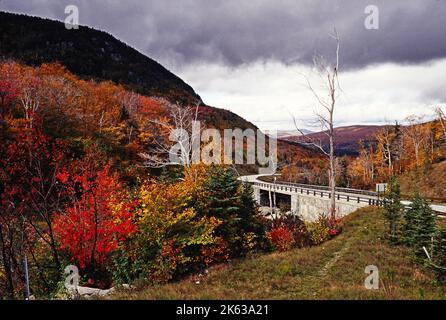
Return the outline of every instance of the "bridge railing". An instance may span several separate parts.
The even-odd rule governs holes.
[[[331,194],[328,187],[324,187],[304,184],[290,183],[284,183],[280,182],[280,184],[276,183],[262,182],[253,182],[254,185],[265,189],[279,192],[281,191],[298,193],[315,197],[322,197],[331,198]],[[386,202],[386,200],[379,197],[378,193],[369,191],[357,192],[350,192],[353,191],[363,191],[361,190],[342,188],[336,188],[335,196],[337,200],[343,200],[349,202],[362,203],[374,206],[383,206]],[[446,219],[446,212],[443,210],[437,209],[433,206],[431,206],[438,216]],[[410,204],[403,204],[406,210],[411,207]]]
[[[324,186],[315,185],[307,184],[303,184],[288,182],[287,182],[282,181],[275,183],[276,186],[283,185],[293,186],[301,188],[306,188],[310,189],[321,190],[330,191],[330,187]],[[378,197],[378,193],[373,191],[363,190],[358,189],[346,188],[336,187],[335,190],[339,192],[342,192],[352,194],[357,194],[370,196],[374,197]],[[271,182],[264,182],[267,183],[275,185]]]
[[[254,186],[255,185],[259,187],[268,189],[279,192],[281,191],[298,193],[299,194],[312,196],[314,197],[331,198],[331,192],[326,189],[317,189],[310,185],[305,185],[291,184],[293,185],[276,184],[264,182],[254,182]],[[353,193],[345,194],[343,190],[342,193],[337,189],[345,190],[345,188],[337,188],[335,196],[337,200],[343,200],[349,202],[358,203],[358,204],[362,203],[374,206],[382,206],[385,202],[379,198],[377,193],[363,195],[361,194],[355,194]]]

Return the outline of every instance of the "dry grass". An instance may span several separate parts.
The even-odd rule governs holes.
[[[211,268],[207,276],[199,278],[200,283],[196,284],[197,277],[191,277],[182,281],[165,285],[145,287],[136,290],[119,292],[111,298],[118,299],[446,299],[445,289],[435,281],[433,275],[411,262],[406,248],[389,246],[382,238],[383,224],[378,208],[365,208],[353,213],[346,219],[343,233],[334,239],[316,247],[292,250],[288,252],[257,255]],[[380,273],[380,288],[376,290],[368,290],[364,288],[365,275],[364,270],[367,265],[377,265]]]
[[[446,160],[426,168],[421,168],[402,175],[399,179],[402,193],[406,195],[412,195],[418,192],[424,197],[435,198],[446,198],[446,189],[444,184],[446,180]]]

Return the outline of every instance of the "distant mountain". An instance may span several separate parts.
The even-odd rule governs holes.
[[[74,74],[84,78],[100,80],[110,80],[118,84],[122,84],[129,89],[145,95],[154,96],[161,96],[173,101],[178,101],[184,103],[194,103],[201,99],[189,85],[158,63],[105,32],[82,26],[77,30],[67,30],[62,22],[12,13],[0,12],[0,58],[18,60],[26,64],[35,66],[50,62],[59,62]]]
[[[338,156],[347,155],[357,155],[359,150],[359,141],[362,140],[367,143],[371,141],[375,134],[381,129],[386,126],[374,125],[354,125],[350,126],[339,127],[335,129],[336,139],[335,143],[336,149],[336,153]],[[322,142],[322,145],[328,147],[328,139],[327,135],[323,132],[318,132],[314,133],[306,134],[306,138],[309,138],[313,140]],[[305,138],[301,136],[294,136],[288,137],[285,139],[291,141],[301,142],[305,141]]]
[[[302,134],[297,130],[293,129],[295,130],[276,130],[278,131],[272,130],[265,130],[265,133],[269,135],[272,134],[277,134],[277,137],[281,139],[285,139],[294,137],[299,136]],[[305,134],[309,134],[313,133],[312,131],[305,129],[300,130]]]

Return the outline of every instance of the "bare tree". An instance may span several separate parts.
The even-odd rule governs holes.
[[[439,107],[435,107],[434,110],[437,116],[441,126],[443,130],[445,140],[446,138],[446,114],[444,110],[441,107],[437,106]]]
[[[362,164],[364,170],[363,173],[363,181],[365,185],[369,184],[369,183],[374,181],[375,177],[374,175],[375,173],[374,159],[373,157],[374,153],[373,146],[369,144],[370,145],[366,145],[366,143],[362,140],[361,139],[359,143],[360,145],[360,149],[358,158]]]
[[[428,138],[428,136],[424,126],[423,127],[424,119],[424,115],[419,116],[413,115],[406,118],[407,126],[404,126],[403,133],[406,138],[412,145],[415,156],[416,166],[420,166],[420,151],[422,151],[422,148],[426,142]]]
[[[29,72],[24,77],[23,85],[20,94],[20,102],[25,114],[25,119],[30,121],[30,127],[34,126],[33,125],[34,114],[38,111],[41,102],[41,98],[40,85],[41,80],[36,76]]]
[[[147,152],[139,154],[144,160],[144,166],[152,168],[160,168],[172,165],[178,165],[183,166],[186,172],[191,174],[191,166],[197,156],[196,151],[199,150],[201,134],[202,129],[198,122],[199,104],[195,106],[180,106],[176,104],[167,104],[166,107],[168,111],[168,117],[154,120],[150,120],[150,124],[155,127],[156,133],[153,138],[153,148]],[[171,160],[176,158],[176,162]]]
[[[298,127],[295,117],[294,122],[296,128],[302,135],[305,144],[315,147],[321,151],[327,158],[329,162],[329,182],[331,199],[330,210],[330,216],[333,221],[336,217],[336,199],[335,195],[336,181],[336,168],[335,145],[334,115],[338,96],[341,90],[338,76],[339,72],[340,52],[340,39],[335,28],[334,33],[329,35],[336,41],[336,56],[334,64],[330,64],[321,56],[315,56],[313,59],[313,64],[320,79],[320,83],[323,87],[325,94],[320,93],[314,87],[308,77],[304,75],[307,86],[316,99],[319,106],[315,112],[315,121],[320,127],[322,132],[328,136],[328,151],[320,139],[319,141],[307,137],[305,133]]]
[[[382,166],[387,165],[387,173],[389,177],[393,175],[394,169],[393,156],[392,147],[395,139],[395,135],[394,131],[392,127],[387,124],[385,127],[379,130],[376,136],[377,144],[378,151],[381,156],[381,162]]]

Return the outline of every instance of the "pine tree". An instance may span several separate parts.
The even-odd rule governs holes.
[[[387,237],[389,238],[390,242],[396,244],[399,240],[399,230],[398,225],[400,222],[402,214],[404,207],[401,203],[400,187],[398,182],[396,178],[392,177],[388,184],[387,190],[384,196],[384,209],[383,214],[386,221],[387,227]]]
[[[429,204],[425,199],[417,195],[412,201],[411,208],[405,213],[405,224],[403,230],[404,242],[413,249],[417,258],[422,259],[427,258],[423,248],[424,246],[428,251],[432,252],[432,241],[437,232],[437,225],[436,216]]]
[[[433,253],[432,254],[432,263],[431,265],[440,281],[446,282],[446,229],[441,229],[437,234],[437,236],[435,237]]]
[[[239,256],[246,253],[245,241],[247,233],[254,233],[260,242],[265,229],[258,223],[256,215],[256,207],[252,193],[252,187],[241,183],[233,170],[221,167],[213,167],[209,173],[209,178],[206,187],[208,191],[208,198],[206,208],[206,214],[217,218],[223,222],[218,227],[216,231],[216,235],[221,237],[228,243],[232,256]]]
[[[411,247],[415,246],[417,230],[418,229],[419,211],[419,205],[418,201],[414,201],[411,208],[405,212],[404,217],[404,224],[402,232],[403,234],[403,241],[407,246]]]
[[[237,255],[239,248],[239,244],[241,239],[239,235],[240,226],[240,219],[239,215],[240,209],[240,196],[238,192],[240,184],[235,175],[232,171],[217,166],[210,169],[209,176],[206,186],[208,193],[208,198],[206,206],[206,214],[217,218],[222,222],[218,227],[216,231],[216,236],[222,237],[228,244],[232,255]]]

